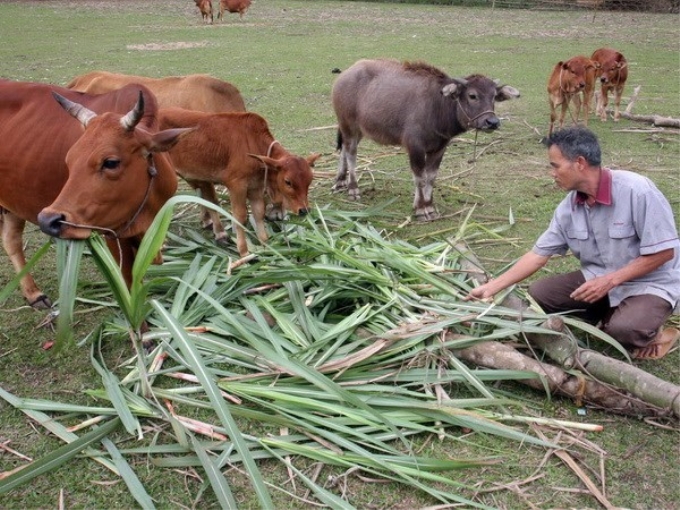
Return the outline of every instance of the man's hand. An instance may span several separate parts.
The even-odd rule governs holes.
[[[468,295],[464,297],[464,301],[477,300],[488,301],[494,296],[495,292],[490,288],[492,282],[488,282],[484,284],[471,290]]]
[[[607,295],[610,290],[616,286],[609,275],[604,275],[587,281],[571,293],[570,297],[575,300],[591,304],[601,299]]]

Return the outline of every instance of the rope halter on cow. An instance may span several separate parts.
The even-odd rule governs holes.
[[[264,175],[264,191],[265,195],[270,196],[269,190],[268,179],[268,172],[269,166],[263,162],[265,172]],[[276,144],[281,145],[277,140],[273,140],[269,146],[266,154],[267,158],[271,158],[271,156],[273,149]]]

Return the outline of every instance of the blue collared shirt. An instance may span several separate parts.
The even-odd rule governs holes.
[[[580,262],[583,275],[587,280],[616,271],[640,256],[653,254],[670,248],[674,249],[674,257],[654,271],[613,288],[609,293],[610,306],[616,306],[627,297],[644,294],[655,295],[667,300],[674,308],[680,299],[680,244],[672,210],[668,201],[651,180],[636,173],[622,170],[602,169],[598,191],[593,206],[587,205],[584,194],[572,190],[558,206],[548,228],[539,238],[533,248],[533,252],[542,256],[562,255],[570,250]]]

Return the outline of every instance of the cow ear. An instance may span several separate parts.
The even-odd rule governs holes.
[[[315,162],[320,158],[321,154],[319,153],[314,153],[307,157],[306,160],[310,167],[314,167]]]
[[[568,67],[568,64],[569,63],[560,61],[558,64],[558,66],[562,67],[562,69],[566,70],[570,67]]]
[[[248,156],[252,157],[259,160],[261,162],[267,167],[274,170],[279,170],[279,165],[278,161],[272,158],[266,156],[249,153],[248,152]]]
[[[150,152],[164,152],[169,150],[184,136],[196,128],[174,128],[165,130],[152,134],[151,144],[149,148]]]
[[[520,92],[515,88],[508,85],[505,85],[501,87],[497,87],[496,96],[495,100],[499,102],[520,97]]]

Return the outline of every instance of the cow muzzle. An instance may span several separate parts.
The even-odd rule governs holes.
[[[500,126],[500,120],[497,116],[493,116],[488,118],[484,119],[482,128],[480,129],[487,131],[492,131],[498,129]]]
[[[40,228],[44,233],[53,237],[60,237],[62,232],[63,223],[65,220],[65,215],[60,213],[54,213],[43,211],[41,211],[38,216],[38,224]]]

